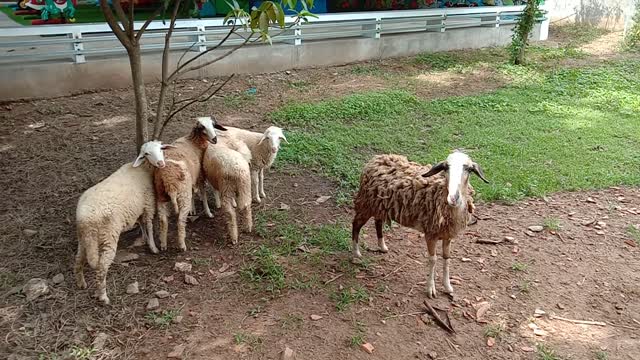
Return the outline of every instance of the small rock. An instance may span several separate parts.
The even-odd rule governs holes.
[[[196,278],[190,275],[186,274],[185,273],[184,281],[186,284],[193,285],[199,285],[199,283]]]
[[[427,325],[431,325],[432,323],[431,319],[426,315],[428,314],[422,314],[420,317],[421,321],[425,324]]]
[[[192,269],[192,265],[191,263],[181,262],[176,262],[174,266],[174,270],[181,272],[190,272]]]
[[[539,328],[537,328],[533,330],[533,331],[536,336],[545,336],[549,334],[544,330]]]
[[[509,296],[513,299],[516,299],[516,296],[513,294],[512,294]]]
[[[37,123],[30,124],[29,123],[28,128],[33,129],[38,129],[42,128],[46,126],[45,122],[35,122]]]
[[[526,235],[531,237],[535,237],[535,233],[532,232],[528,230],[526,231],[525,232]]]
[[[512,346],[511,345],[507,345],[507,347],[508,351],[513,352],[514,350]]]
[[[219,273],[223,273],[227,271],[230,267],[231,266],[227,263],[223,263],[223,264],[218,270]]]
[[[521,350],[524,352],[533,352],[536,350],[532,347],[523,346],[522,348],[521,346]]]
[[[170,294],[169,292],[164,290],[159,290],[161,291],[157,291],[154,295],[158,298],[161,299],[166,298],[170,296]]]
[[[287,346],[286,346],[282,353],[281,358],[281,360],[292,360],[295,358],[295,354],[294,350],[293,350]]]
[[[599,220],[596,224],[602,228],[606,228],[607,224],[604,222],[600,221]]]
[[[104,349],[105,344],[108,339],[108,335],[103,332],[99,332],[94,339],[92,344],[94,349],[99,351],[100,350]]]
[[[316,199],[316,203],[319,204],[321,204],[325,202],[331,198],[331,196],[320,196],[320,197]]]
[[[586,202],[592,203],[596,203],[596,202],[593,198],[589,197],[586,199]]]
[[[497,250],[493,249],[491,251],[491,256],[493,257],[497,257],[498,255]]]
[[[323,318],[322,316],[313,314],[311,316],[310,314],[310,319],[314,321],[317,321]]]
[[[514,246],[512,250],[513,255],[514,254],[518,254],[519,250],[520,249],[516,246]]]
[[[615,308],[618,310],[623,310],[624,308],[625,307],[621,304],[617,303],[616,305],[615,303]]]
[[[162,277],[162,279],[163,281],[169,283],[167,282],[172,282],[174,279],[173,275],[170,276],[164,277]]]
[[[293,72],[290,71],[289,70],[285,71],[286,74],[289,75]]]
[[[149,300],[147,305],[146,308],[148,310],[154,310],[158,308],[159,308],[159,301],[157,298],[153,298]]]
[[[34,300],[43,295],[49,293],[49,287],[45,279],[37,278],[30,279],[23,287],[22,291],[26,296],[26,300],[29,302]]]
[[[60,273],[58,274],[56,274],[52,279],[52,283],[57,285],[62,283],[64,280],[64,275]]]
[[[361,345],[361,349],[368,353],[368,354],[372,354],[374,350],[374,348],[372,344],[368,343],[364,343]]]
[[[541,309],[537,308],[536,308],[534,312],[534,317],[538,318],[543,316],[547,313]]]
[[[24,235],[28,237],[31,237],[39,233],[38,232],[37,230],[28,229],[24,229],[23,232]]]
[[[437,352],[433,351],[434,352],[429,352],[428,355],[430,359],[437,359],[438,355]]]
[[[557,309],[564,310],[565,308],[565,306],[563,304],[559,303],[558,303],[555,305],[559,308]]]
[[[172,358],[181,359],[185,349],[185,345],[181,344],[174,347],[174,349],[169,353],[167,357],[170,358]]]
[[[601,230],[599,230],[595,232],[597,233],[595,234],[600,235],[605,235],[605,232]]]
[[[280,203],[279,210],[290,210],[290,206],[284,203]]]
[[[506,241],[512,242],[516,239],[513,237],[509,236],[505,236],[504,239]]]
[[[464,262],[470,262],[473,260],[469,258],[462,258],[461,261]]]
[[[493,347],[495,344],[495,338],[491,337],[488,337],[487,340],[487,346],[489,347]]]
[[[381,320],[381,322],[383,325],[387,323],[386,322],[385,320]]]
[[[544,227],[539,225],[528,226],[528,230],[534,232],[542,232],[544,229]]]
[[[139,285],[137,281],[128,285],[126,289],[126,293],[129,294],[138,294],[139,292]]]
[[[178,324],[182,322],[183,318],[183,316],[177,316],[171,321],[174,323]]]
[[[135,253],[131,253],[126,251],[121,251],[116,254],[114,261],[116,263],[124,263],[139,259],[139,255]]]

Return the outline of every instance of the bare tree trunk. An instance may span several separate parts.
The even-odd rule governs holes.
[[[148,137],[147,125],[148,115],[148,104],[143,76],[143,71],[141,61],[141,57],[139,43],[136,43],[128,53],[130,62],[133,85],[135,101],[136,117],[136,153],[138,152],[142,144],[147,141]]]

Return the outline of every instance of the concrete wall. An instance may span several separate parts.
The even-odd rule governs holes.
[[[624,29],[625,23],[625,17],[627,22],[631,19],[634,9],[634,2],[639,0],[547,0],[545,3],[545,8],[550,11],[552,22],[558,21],[575,22],[601,27],[612,30],[620,30]]]
[[[308,41],[298,46],[283,44],[246,46],[213,66],[206,67],[191,75],[195,78],[224,75],[235,73],[261,73],[316,66],[336,65],[367,60],[415,55],[419,53],[507,45],[510,41],[513,26],[503,26],[449,30],[443,33],[437,32],[425,32],[382,36],[380,39],[368,38],[352,38],[322,41]],[[83,64],[53,62],[49,63],[4,65],[0,69],[0,100],[64,96],[88,90],[119,88],[131,86],[130,70],[128,60],[125,56],[106,59],[90,59]],[[160,76],[161,54],[144,54],[143,59],[144,75],[146,82],[156,82]],[[538,24],[533,35],[535,39],[545,38],[545,30]],[[198,61],[205,61],[210,57],[204,56]],[[221,54],[213,52],[211,56]]]

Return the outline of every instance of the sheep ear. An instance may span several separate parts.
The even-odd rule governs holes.
[[[289,143],[284,135],[283,135],[279,138],[282,139],[286,144],[290,144]]]
[[[481,168],[478,164],[474,162],[470,168],[469,167],[469,171],[474,173],[475,174],[482,180],[486,183],[488,184],[489,182],[484,176],[484,174]]]
[[[134,162],[132,166],[134,167],[138,167],[143,163],[145,159],[144,155],[139,155]]]
[[[426,173],[421,176],[425,177],[430,177],[448,169],[448,163],[445,161],[439,163],[434,166]]]
[[[267,137],[264,135],[263,135],[258,143],[259,146]]]
[[[169,144],[165,144],[161,146],[161,150],[164,150],[172,148],[178,148],[174,145]]]
[[[218,124],[214,124],[214,128],[222,131],[228,131],[226,130],[228,129],[223,126]]]

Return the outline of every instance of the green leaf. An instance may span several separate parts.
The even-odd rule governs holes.
[[[280,27],[283,28],[285,27],[285,15],[284,11],[282,7],[279,3],[276,3],[275,5],[277,12],[277,21]]]
[[[268,28],[269,24],[268,15],[264,12],[263,11],[260,15],[259,20],[259,30],[263,33],[268,33]]]
[[[303,10],[299,12],[298,15],[304,19],[302,20],[309,21],[305,18],[309,17],[316,18],[316,19],[319,18],[318,16],[306,10]]]

